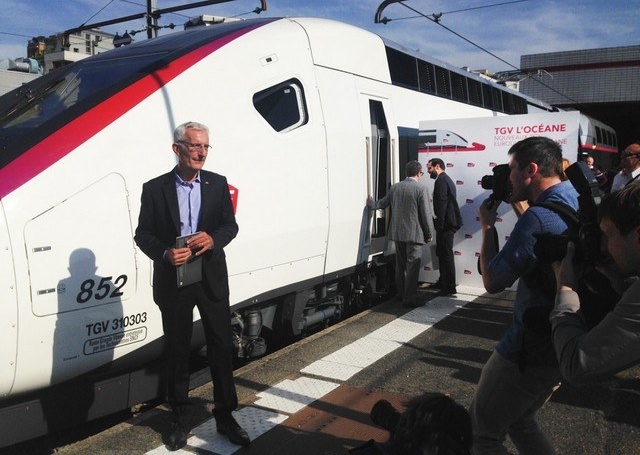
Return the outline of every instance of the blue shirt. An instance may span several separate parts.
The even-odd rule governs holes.
[[[186,182],[180,177],[176,170],[175,177],[176,187],[179,207],[180,219],[180,228],[182,236],[197,233],[199,221],[201,204],[201,189],[200,172],[194,181],[190,183]]]
[[[568,225],[562,217],[554,211],[543,207],[531,206],[519,219],[504,246],[490,262],[488,266],[489,273],[506,288],[510,286],[526,272],[530,269],[537,259],[533,250],[536,240],[534,233],[548,233],[556,235],[565,234],[575,234],[577,227]],[[542,292],[539,286],[530,287],[521,278],[518,283],[514,306],[513,322],[503,337],[499,342],[496,348],[506,359],[515,360],[521,348],[523,324],[523,316],[526,309],[533,306],[554,304]],[[552,201],[562,202],[578,211],[578,193],[569,181],[564,181],[559,184],[555,185],[543,192],[535,202]]]

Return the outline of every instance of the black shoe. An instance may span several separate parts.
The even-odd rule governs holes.
[[[439,291],[436,295],[439,296],[449,296],[457,294],[457,291],[455,287],[453,288],[444,288]]]
[[[242,446],[248,446],[251,442],[249,437],[247,433],[237,422],[231,415],[222,420],[216,420],[217,432],[221,434],[226,435],[231,443]]]
[[[421,300],[423,299],[417,297],[413,297],[413,298],[404,299],[401,304],[405,307],[414,307],[412,308],[423,306],[425,302]]]
[[[172,451],[176,451],[180,449],[186,445],[189,433],[189,431],[180,425],[176,425],[172,431],[167,438],[166,442],[166,446],[167,450]]]

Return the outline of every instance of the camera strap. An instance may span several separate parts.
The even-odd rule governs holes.
[[[546,208],[557,213],[562,216],[565,220],[570,222],[575,225],[579,225],[579,216],[576,210],[564,203],[557,201],[543,201],[532,204],[531,206],[537,206],[541,207]]]

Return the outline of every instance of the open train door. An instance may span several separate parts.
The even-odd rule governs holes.
[[[385,108],[385,100],[366,97],[367,110],[370,122],[370,135],[365,136],[367,160],[367,185],[368,193],[376,200],[383,198],[392,184],[398,181],[397,172],[393,172],[397,167],[394,151],[397,139],[393,137],[388,118],[389,109]],[[372,218],[370,254],[375,254],[383,252],[387,255],[395,253],[393,245],[387,238],[389,222],[391,215],[391,208],[375,211]]]

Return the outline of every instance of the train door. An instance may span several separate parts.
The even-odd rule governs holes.
[[[14,280],[15,274],[13,266],[14,262],[4,212],[4,206],[0,206],[0,287],[3,291],[0,297],[2,304],[2,318],[0,318],[0,352],[0,366],[0,396],[7,396],[12,388],[15,375],[17,348],[17,300]]]
[[[376,201],[383,198],[394,181],[393,174],[394,165],[392,152],[394,148],[395,142],[391,135],[384,104],[382,100],[368,99],[371,135],[367,137],[368,191]],[[371,230],[371,245],[370,254],[375,254],[388,249],[386,240],[391,212],[390,208],[374,212]]]
[[[116,347],[123,354],[135,344],[145,340],[150,316],[140,305],[132,306],[129,311],[125,310],[127,301],[134,295],[136,287],[135,254],[126,185],[121,175],[112,173],[69,197],[29,221],[24,228],[31,292],[31,311],[36,318],[32,324],[47,324],[39,330],[47,348],[38,354],[51,363],[51,382],[55,383],[114,360]],[[52,328],[54,333],[44,333]]]

